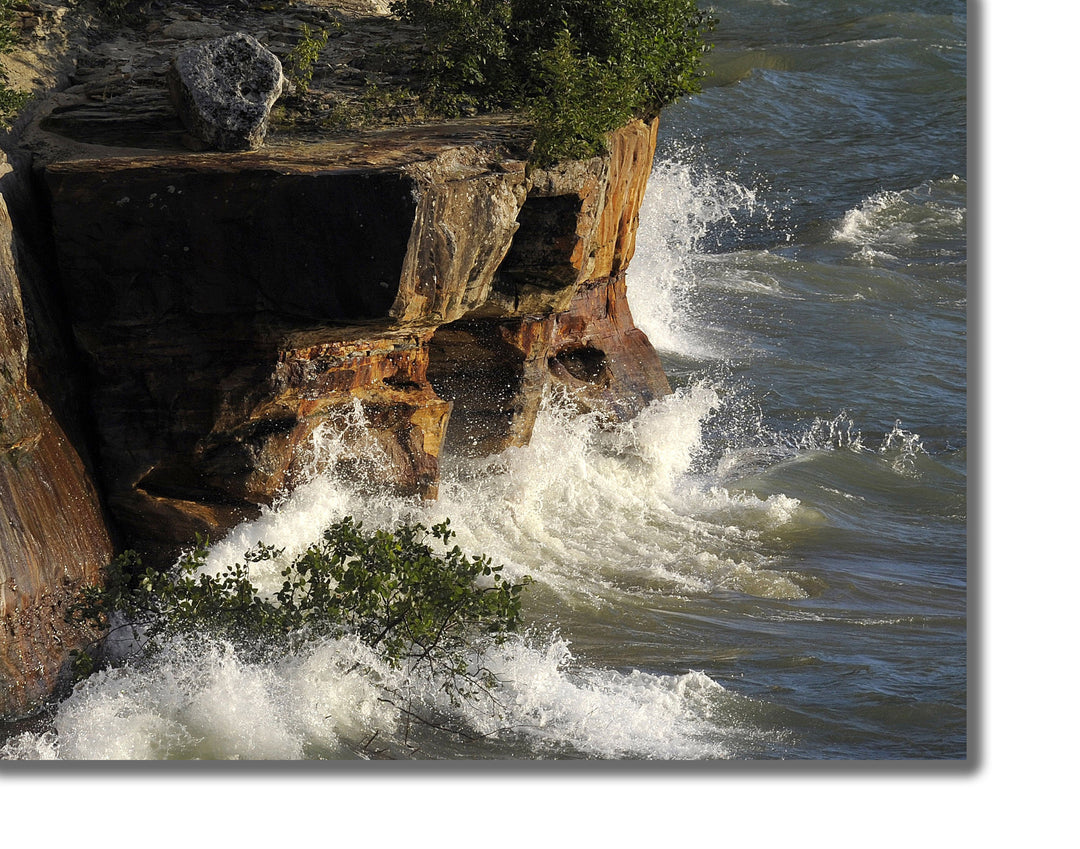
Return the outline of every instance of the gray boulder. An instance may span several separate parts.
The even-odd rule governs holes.
[[[262,144],[268,126],[270,110],[282,91],[284,80],[281,64],[277,57],[250,35],[239,33],[199,43],[181,50],[171,64],[168,77],[172,98],[182,120],[189,133],[206,144],[223,151],[251,150]]]

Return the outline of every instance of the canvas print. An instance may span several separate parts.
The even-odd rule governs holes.
[[[0,0],[0,109],[4,121],[0,262],[0,756],[5,760],[260,760],[960,761],[968,758],[967,521],[967,6],[958,0],[83,0]]]

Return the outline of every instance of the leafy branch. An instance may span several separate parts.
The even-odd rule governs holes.
[[[330,31],[323,27],[317,32],[313,31],[305,22],[302,26],[301,37],[285,58],[285,64],[290,78],[295,85],[298,93],[302,95],[307,92],[313,78],[315,66],[328,42],[330,37]]]
[[[110,565],[103,585],[87,589],[68,613],[70,623],[88,623],[101,632],[100,643],[110,634],[110,622],[118,618],[141,632],[144,651],[153,651],[161,639],[190,634],[226,639],[253,656],[296,650],[302,642],[318,638],[353,636],[372,648],[391,668],[424,666],[451,700],[475,699],[490,691],[497,681],[478,661],[477,645],[502,642],[522,624],[521,593],[532,579],[512,583],[487,556],[466,556],[458,546],[449,547],[453,534],[447,521],[433,526],[405,525],[393,531],[366,532],[350,517],[328,527],[320,541],[310,546],[280,571],[281,585],[274,593],[260,591],[250,580],[251,565],[280,560],[283,550],[260,543],[220,575],[206,573],[207,541],[202,539],[173,569],[162,571],[145,567],[138,555],[127,551]],[[91,670],[91,652],[72,652],[77,670]],[[439,542],[445,550],[438,553],[430,543]]]

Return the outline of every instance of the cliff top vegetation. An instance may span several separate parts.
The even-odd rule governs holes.
[[[136,91],[164,90],[163,67],[181,42],[241,30],[251,32],[281,59],[291,85],[273,112],[271,130],[280,134],[346,134],[391,125],[437,121],[489,113],[511,113],[522,117],[534,130],[533,160],[541,163],[600,154],[606,133],[634,117],[650,117],[671,101],[699,90],[704,36],[711,24],[691,0],[287,0],[189,0],[179,3],[143,0],[0,0],[1,49],[31,55],[52,29],[64,29],[63,46],[79,45],[82,55],[68,81],[116,110]],[[9,83],[8,119],[30,99],[32,78]]]

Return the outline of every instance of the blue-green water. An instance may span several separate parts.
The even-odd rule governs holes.
[[[349,482],[317,476],[269,513],[214,547],[214,562],[227,565],[258,539],[299,549],[337,516],[350,513],[371,524],[450,519],[463,549],[488,552],[514,575],[531,574],[528,637],[489,652],[485,663],[500,674],[500,714],[442,704],[428,682],[386,669],[348,641],[321,642],[302,655],[264,666],[239,659],[228,645],[174,645],[146,667],[98,674],[60,706],[49,728],[8,739],[7,757],[304,758],[391,755],[446,758],[853,759],[963,759],[967,751],[966,9],[962,2],[735,1],[707,4],[718,20],[705,91],[666,110],[629,282],[633,315],[660,351],[677,393],[616,430],[551,404],[542,414],[532,445],[487,460],[450,462],[438,501],[427,505],[364,491]],[[400,716],[379,700],[378,677],[471,730],[469,737],[413,728],[406,744]],[[337,453],[359,450],[329,439],[318,451]]]

